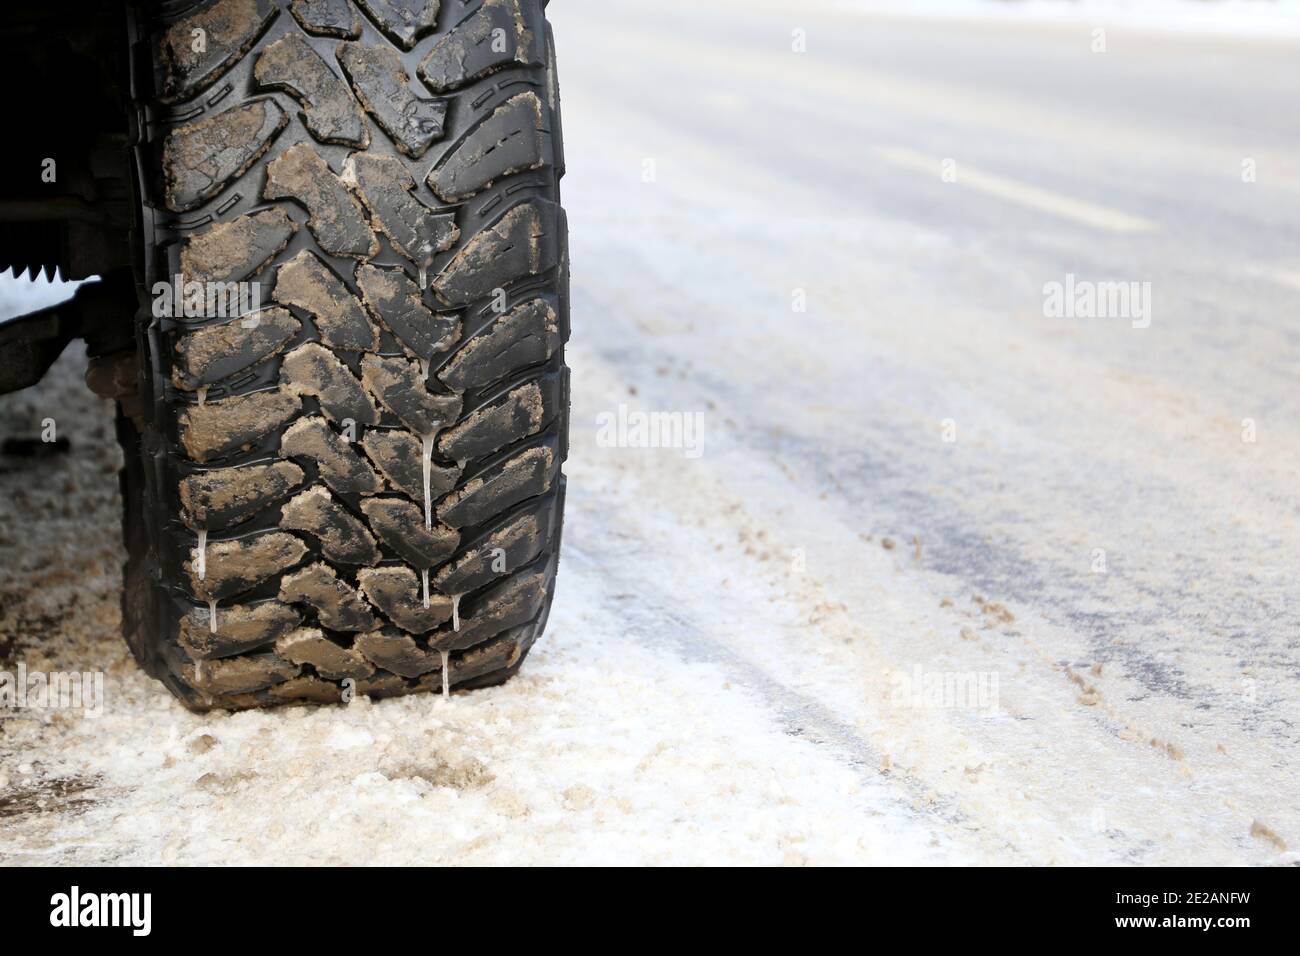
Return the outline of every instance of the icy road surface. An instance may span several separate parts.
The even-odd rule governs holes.
[[[14,713],[0,722],[0,858],[7,862],[1279,864],[1300,862],[1300,583],[1300,415],[1300,161],[1298,41],[1106,29],[1101,53],[1091,23],[1026,24],[872,17],[848,4],[791,4],[562,0],[551,5],[561,59],[574,282],[572,455],[560,592],[547,634],[513,683],[476,694],[231,715],[190,716],[135,670],[118,637],[118,518],[110,412],[79,385],[81,358],[71,350],[41,389],[0,400],[4,435],[33,436],[50,416],[73,445],[65,456],[0,459],[0,658],[4,668],[106,670],[102,716]],[[1150,282],[1122,316],[1048,318],[1044,286],[1069,283]],[[642,412],[676,413],[702,429],[685,448],[637,449],[600,424]]]

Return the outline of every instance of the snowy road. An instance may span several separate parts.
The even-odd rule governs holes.
[[[108,411],[80,390],[75,354],[37,391],[0,400],[6,434],[29,434],[47,414],[66,422],[72,453],[54,461],[0,460],[0,660],[109,671],[102,717],[0,721],[0,860],[11,862],[407,862],[1271,864],[1300,861],[1300,528],[1298,524],[1300,305],[1300,42],[1105,29],[1100,53],[1094,24],[969,23],[865,16],[847,4],[724,3],[558,0],[551,7],[561,62],[574,285],[572,449],[560,591],[547,634],[516,681],[484,693],[202,718],[185,713],[135,670],[116,635],[116,517]],[[1097,317],[1049,317],[1045,286],[1137,282],[1129,310]],[[690,448],[632,448],[600,426],[645,411],[701,426]]]

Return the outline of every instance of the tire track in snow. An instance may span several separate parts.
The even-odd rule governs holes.
[[[953,801],[932,795],[926,806],[927,786],[910,776],[887,774],[884,754],[856,731],[852,724],[810,694],[783,683],[766,668],[718,640],[674,609],[672,595],[646,585],[645,575],[631,574],[626,562],[611,562],[570,542],[565,549],[566,565],[576,564],[590,582],[608,590],[625,590],[636,595],[637,602],[616,604],[622,626],[629,635],[657,649],[668,651],[684,662],[707,663],[721,667],[732,681],[738,682],[757,697],[788,735],[808,740],[835,753],[837,760],[854,769],[879,800],[894,806],[905,806],[922,826],[947,828],[941,833],[945,843],[953,842],[953,829],[970,824],[970,817]],[[615,509],[582,505],[595,527],[611,527],[620,519]],[[1024,858],[1015,853],[1014,861],[1024,863]]]
[[[1202,747],[1190,747],[1176,700],[1144,715],[1122,702],[1133,686],[1129,676],[1083,677],[1069,663],[1089,660],[1086,640],[1021,610],[1016,626],[972,642],[957,639],[959,611],[938,611],[940,595],[964,593],[961,585],[919,568],[902,577],[882,570],[858,542],[835,515],[843,502],[809,490],[808,472],[783,473],[780,455],[752,443],[769,429],[736,407],[722,406],[715,417],[736,417],[732,439],[713,438],[713,450],[687,467],[663,452],[591,448],[585,425],[593,420],[593,404],[616,394],[633,352],[612,366],[580,346],[571,358],[575,372],[573,481],[578,509],[600,499],[615,510],[599,512],[591,526],[640,543],[636,557],[603,547],[594,561],[612,575],[621,564],[638,559],[663,584],[635,587],[651,603],[688,608],[693,632],[705,630],[751,670],[766,674],[764,695],[796,713],[800,696],[813,696],[845,723],[861,726],[858,737],[891,739],[905,758],[894,763],[898,773],[908,773],[1002,847],[1011,847],[1033,862],[1167,862],[1185,860],[1185,848],[1153,808],[1202,824],[1224,817],[1213,830],[1198,833],[1200,858],[1234,863],[1259,850],[1248,837],[1250,805],[1266,813],[1262,789],[1253,782],[1241,781]],[[887,706],[887,674],[913,666],[964,673],[993,667],[1002,674],[1003,720],[982,722],[964,714],[914,713]],[[737,599],[702,559],[727,526],[744,529],[748,522],[767,529],[774,545],[801,541],[830,568],[817,581],[770,583],[757,565],[723,546],[716,560],[750,585]],[[821,592],[848,603],[846,621],[862,621],[878,637],[841,643],[846,631],[832,621],[782,634],[780,607],[815,604]],[[697,387],[638,378],[640,401],[653,408],[704,404]],[[1142,797],[1112,787],[1110,780],[1145,780]],[[1075,701],[1089,682],[1102,687],[1101,696],[1085,706]],[[665,528],[708,529],[705,540]],[[620,309],[608,302],[598,312],[609,321]],[[859,567],[857,585],[844,578],[849,567]],[[586,547],[574,531],[567,546]],[[1100,812],[1109,823],[1101,828],[1092,822]]]

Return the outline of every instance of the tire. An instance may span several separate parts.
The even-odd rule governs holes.
[[[565,485],[569,386],[563,351],[569,328],[567,229],[558,191],[563,164],[553,46],[541,0],[220,0],[203,3],[165,1],[132,13],[132,70],[137,117],[133,151],[140,209],[140,311],[136,322],[143,414],[118,426],[132,460],[123,474],[128,552],[123,617],[127,640],[141,664],[191,709],[234,709],[489,686],[515,674],[545,624],[555,586]],[[188,315],[169,289],[205,291],[201,316]]]

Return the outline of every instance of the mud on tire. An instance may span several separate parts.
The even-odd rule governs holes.
[[[126,636],[141,663],[191,708],[241,708],[496,684],[513,674],[544,627],[555,583],[567,448],[568,376],[562,353],[568,334],[567,240],[558,184],[563,168],[552,42],[539,0],[215,0],[139,6],[132,17],[132,58],[139,131],[134,152],[141,203],[141,308],[137,324],[145,415],[119,428],[138,456],[124,473],[130,550],[124,601]],[[185,316],[182,302],[157,309],[163,282],[181,290],[244,290],[259,307],[239,314]]]

